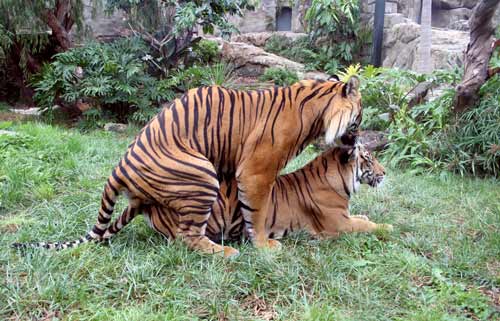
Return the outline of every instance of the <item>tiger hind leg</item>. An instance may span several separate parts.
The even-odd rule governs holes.
[[[169,180],[170,186],[165,186],[165,190],[170,194],[165,200],[164,206],[177,217],[177,228],[176,235],[190,248],[202,253],[211,254],[221,254],[225,257],[236,256],[239,252],[232,247],[219,245],[208,238],[205,233],[208,222],[212,211],[212,207],[216,201],[220,186],[216,172],[212,163],[201,154],[192,152],[192,154],[187,154],[183,155],[183,166],[177,166],[177,170],[184,175],[170,175]],[[153,219],[151,222],[161,221]]]

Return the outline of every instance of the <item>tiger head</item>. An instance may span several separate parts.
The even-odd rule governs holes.
[[[351,148],[343,148],[337,149],[339,154],[338,158],[343,168],[349,173],[351,173],[353,184],[353,191],[355,192],[359,189],[359,184],[366,184],[372,187],[376,187],[382,184],[385,177],[385,169],[372,154],[372,153],[361,144],[356,144]]]
[[[328,101],[329,106],[324,116],[325,132],[325,142],[330,145],[333,144],[337,146],[348,145],[353,146],[357,139],[358,130],[362,119],[362,114],[361,95],[359,90],[360,82],[356,76],[352,76],[346,83],[341,83],[337,93],[330,97]]]

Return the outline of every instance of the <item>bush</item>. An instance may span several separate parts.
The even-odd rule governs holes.
[[[388,128],[390,145],[384,154],[393,166],[411,167],[416,171],[438,171],[449,170],[464,175],[468,173],[475,175],[490,175],[500,177],[500,77],[497,75],[484,84],[480,91],[481,99],[478,105],[462,114],[457,118],[451,113],[455,91],[450,89],[444,95],[432,102],[417,106],[410,110],[405,105],[394,115],[394,119]]]
[[[312,0],[311,4],[305,15],[305,19],[307,23],[307,29],[310,34],[311,39],[319,46],[328,47],[328,56],[337,60],[344,64],[350,64],[361,50],[362,45],[369,43],[370,33],[368,29],[360,27],[360,5],[359,0]]]
[[[227,63],[222,62],[213,65],[201,66],[196,65],[183,69],[179,69],[170,75],[166,83],[168,87],[174,87],[181,92],[184,92],[192,88],[203,86],[216,85],[228,87],[231,87],[234,78],[233,71],[234,70],[232,65]]]
[[[449,131],[443,134],[439,141],[443,141],[443,149],[444,153],[443,158],[446,163],[448,168],[460,174],[471,173],[475,175],[491,175],[496,177],[500,177],[500,78],[498,74],[489,80],[481,89],[481,99],[478,106],[467,111],[460,117],[456,123],[452,125]]]
[[[264,73],[259,79],[261,81],[273,81],[275,85],[282,86],[287,86],[299,81],[297,73],[285,69],[272,67],[266,69]]]
[[[358,73],[362,80],[361,84],[362,102],[364,110],[363,123],[363,127],[367,129],[380,130],[387,129],[395,113],[408,103],[407,93],[418,83],[425,80],[425,78],[413,72],[396,69],[378,68],[372,66],[368,66]]]
[[[144,60],[147,60],[147,49],[141,40],[132,38],[104,44],[94,43],[62,53],[56,55],[53,62],[44,66],[42,72],[34,78],[33,83],[35,90],[35,99],[38,105],[50,113],[55,104],[68,107],[73,106],[79,101],[88,103],[103,110],[112,112],[120,121],[124,121],[134,112],[141,109],[148,109],[158,106],[162,101],[173,99],[173,90],[159,90],[161,87],[156,79],[147,74],[147,66]]]
[[[220,51],[217,42],[209,40],[202,39],[193,46],[193,57],[196,62],[201,63],[212,63],[217,60],[220,56]]]
[[[305,64],[307,70],[321,70],[332,75],[336,73],[340,66],[339,61],[335,57],[333,48],[325,47],[318,47],[305,36],[294,40],[284,36],[278,35],[272,35],[266,43],[265,50],[291,60]]]

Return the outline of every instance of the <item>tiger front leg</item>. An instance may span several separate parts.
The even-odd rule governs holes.
[[[241,207],[247,231],[250,238],[255,247],[260,248],[267,248],[278,249],[282,246],[279,241],[268,238],[268,234],[266,230],[266,219],[271,197],[271,192],[275,179],[275,173],[253,175],[246,171],[242,171],[242,174],[238,176],[238,198],[241,203]]]

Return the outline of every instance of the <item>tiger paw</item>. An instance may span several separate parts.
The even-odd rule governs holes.
[[[255,247],[263,249],[280,250],[281,248],[281,244],[279,241],[272,239],[266,239],[268,240],[258,241],[257,241],[254,243]]]
[[[224,246],[223,248],[223,252],[224,258],[231,258],[235,257],[239,255],[239,251],[236,249],[228,246]]]

